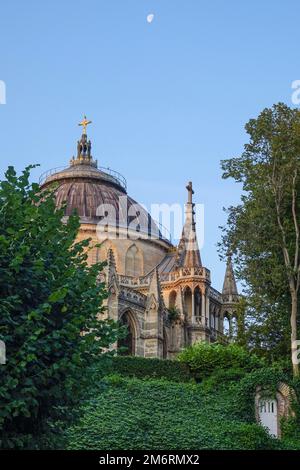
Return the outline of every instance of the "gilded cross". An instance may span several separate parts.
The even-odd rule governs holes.
[[[78,125],[83,127],[83,134],[87,135],[86,134],[86,129],[89,124],[93,122],[89,120],[88,120],[86,116],[84,116],[84,118]]]
[[[186,188],[188,191],[188,203],[192,203],[192,196],[194,193],[192,186],[192,182],[190,181],[186,187]]]

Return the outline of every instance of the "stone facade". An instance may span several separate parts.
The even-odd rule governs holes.
[[[89,263],[107,260],[107,266],[103,274],[109,293],[107,304],[107,312],[108,316],[127,325],[128,336],[123,345],[129,354],[147,357],[172,358],[184,347],[201,340],[212,342],[217,340],[226,341],[224,334],[224,317],[230,324],[237,314],[238,295],[230,257],[228,259],[222,294],[211,286],[210,271],[202,264],[196,236],[192,182],[187,185],[188,194],[185,221],[179,246],[174,246],[162,233],[145,209],[128,196],[124,178],[116,172],[97,167],[97,162],[91,157],[91,144],[84,132],[77,146],[77,157],[72,158],[69,167],[49,172],[41,178],[41,189],[56,185],[57,206],[67,202],[65,213],[66,219],[75,208],[80,216],[81,224],[78,240],[90,238],[93,249],[89,252]],[[228,329],[228,335],[234,334],[231,324]]]

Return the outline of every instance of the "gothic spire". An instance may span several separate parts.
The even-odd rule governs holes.
[[[229,300],[229,296],[233,301],[238,296],[238,292],[237,288],[233,269],[232,262],[231,254],[228,254],[226,269],[225,275],[222,292],[222,295],[227,297]]]
[[[186,216],[182,234],[181,239],[178,246],[177,253],[177,267],[200,267],[202,266],[199,248],[197,239],[194,216],[195,214],[194,209],[193,196],[194,192],[192,186],[192,182],[189,182],[186,188],[188,192],[188,200],[186,204],[186,208],[185,212]]]

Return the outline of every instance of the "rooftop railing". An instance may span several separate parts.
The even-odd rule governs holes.
[[[118,172],[108,167],[98,167],[99,172],[103,172],[103,178],[109,181],[111,181],[118,184],[126,191],[127,191],[127,182],[123,175],[122,175]],[[68,166],[64,166],[62,167],[58,167],[50,169],[41,174],[40,178],[39,179],[39,184],[41,185],[45,183],[46,179],[69,168],[71,168]],[[75,166],[71,167],[74,168],[75,168]],[[78,167],[80,167],[79,164]]]

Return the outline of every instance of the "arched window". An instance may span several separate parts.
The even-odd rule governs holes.
[[[230,334],[230,322],[229,318],[227,314],[224,314],[223,327],[223,331],[224,335],[225,335],[229,336]]]
[[[130,312],[126,312],[120,317],[119,323],[127,329],[127,334],[125,337],[118,339],[118,349],[120,355],[135,355],[136,341],[136,331],[134,323],[132,316]]]
[[[126,275],[131,276],[137,277],[142,275],[142,256],[140,251],[137,247],[136,245],[132,245],[127,251],[126,255],[125,264],[125,269]]]
[[[215,329],[215,324],[216,312],[216,308],[213,306],[211,306],[210,311],[210,327],[214,329]]]
[[[177,295],[176,291],[171,291],[170,295],[169,296],[169,309],[174,309],[176,305],[176,299]]]
[[[195,289],[194,293],[195,307],[195,315],[196,319],[201,319],[201,318],[202,298],[200,288],[197,286]]]
[[[188,287],[187,287],[184,292],[184,299],[185,311],[187,315],[187,316],[190,320],[192,317],[192,292],[190,288]]]
[[[215,315],[215,328],[218,332],[219,331],[220,325],[220,320],[219,322],[220,316],[220,309],[216,308]]]

